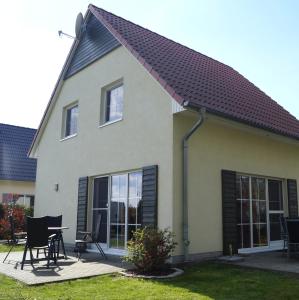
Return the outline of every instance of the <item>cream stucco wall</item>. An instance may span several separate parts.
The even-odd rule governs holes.
[[[0,197],[2,200],[2,194],[5,193],[23,194],[30,195],[34,195],[35,193],[35,182],[21,181],[1,180],[0,181]]]
[[[190,254],[222,251],[222,206],[221,183],[221,169],[285,179],[296,179],[299,183],[299,143],[279,137],[261,130],[251,128],[247,126],[228,121],[208,115],[203,125],[191,138],[189,145],[190,149],[189,174],[189,184],[188,188],[189,198],[189,224]],[[183,134],[189,130],[196,120],[196,116],[186,113],[181,113],[174,116],[174,200],[174,229],[180,242],[181,240],[181,156],[181,141]],[[181,242],[176,253],[182,254]]]
[[[65,81],[37,149],[37,181],[35,211],[35,216],[63,214],[63,224],[71,228],[65,232],[65,242],[74,243],[76,226],[78,181],[80,176],[95,176],[136,169],[146,166],[159,164],[159,184],[158,223],[160,227],[172,227],[172,127],[171,98],[124,47],[120,47]],[[101,89],[105,86],[120,79],[124,82],[124,109],[122,121],[99,128]],[[63,108],[74,101],[78,101],[79,107],[78,133],[75,137],[61,141],[62,114]],[[59,192],[54,191],[54,183],[59,183]]]

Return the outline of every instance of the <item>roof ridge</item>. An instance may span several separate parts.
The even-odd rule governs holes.
[[[152,30],[140,25],[133,22],[115,14],[102,8],[96,6],[92,4],[89,4],[89,6],[91,6],[98,10],[101,10],[125,21],[129,23],[133,24],[133,25],[148,31],[161,37],[178,45],[196,53],[204,56],[216,62],[231,68],[234,70],[233,67],[230,66],[216,59],[211,57],[206,54],[200,52],[188,46],[178,42],[174,40],[156,32]]]
[[[35,130],[35,131],[38,129],[35,128],[23,126],[11,124],[4,123],[0,123],[0,127],[1,125],[14,127],[26,129]]]
[[[203,53],[196,50],[187,46],[167,37],[156,32],[152,30],[142,26],[124,18],[104,9],[97,6],[93,4],[89,4],[89,7],[93,7],[94,9],[102,11],[127,22],[144,30],[146,30],[156,35],[181,47],[183,47],[197,54],[199,54],[220,64],[223,66],[230,68],[232,70],[237,73],[244,79],[249,82],[262,93],[268,97],[274,102],[283,110],[288,113],[291,117],[298,121],[299,121],[296,116],[292,115],[291,113],[275,100],[265,92],[259,88],[256,84],[249,80],[242,74],[231,66],[220,61]],[[105,19],[107,22],[106,18]]]

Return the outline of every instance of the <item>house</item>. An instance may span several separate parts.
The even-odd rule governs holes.
[[[35,129],[28,128],[5,124],[0,124],[0,203],[8,204],[13,202],[14,203],[28,207],[33,207],[34,203],[35,191],[36,165],[36,159],[29,158],[27,155],[29,149],[36,131]]]
[[[96,220],[101,216],[101,240],[104,250],[109,253],[122,254],[133,230],[143,225],[170,228],[175,234],[179,244],[174,255],[174,260],[191,260],[228,253],[261,251],[279,249],[282,245],[280,234],[280,216],[298,216],[298,199],[297,182],[299,178],[299,121],[282,107],[231,67],[95,6],[89,5],[79,37],[74,42],[41,122],[30,151],[30,156],[38,159],[35,214],[39,216],[47,214],[63,214],[63,223],[71,228],[64,232],[66,241],[73,244],[78,231],[95,228]]]

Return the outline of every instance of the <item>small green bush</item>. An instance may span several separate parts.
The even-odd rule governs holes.
[[[125,261],[132,263],[136,266],[138,272],[143,273],[149,273],[151,272],[165,269],[167,266],[166,262],[170,257],[177,243],[174,240],[174,234],[167,229],[163,230],[156,229],[154,228],[146,227],[141,229],[137,229],[133,234],[133,238],[127,243],[128,255],[124,257]]]

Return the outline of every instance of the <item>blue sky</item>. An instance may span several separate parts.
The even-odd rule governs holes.
[[[92,3],[174,40],[229,65],[241,73],[299,119],[299,1],[291,0],[265,0],[261,1],[249,0],[184,0],[150,0],[146,1],[134,0],[96,0]],[[0,1],[1,18],[0,23],[0,32],[2,39],[0,50],[1,95],[0,100],[0,122],[30,127],[37,127],[39,123],[69,49],[72,41],[66,38],[59,38],[57,32],[61,29],[70,34],[74,34],[74,22],[79,11],[85,12],[90,1],[81,0],[42,0]]]

